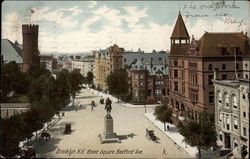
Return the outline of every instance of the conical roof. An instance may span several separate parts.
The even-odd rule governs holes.
[[[179,11],[178,17],[174,28],[174,29],[172,33],[171,38],[178,38],[178,39],[182,38],[186,39],[184,38],[189,38],[189,35],[184,22],[182,17]]]

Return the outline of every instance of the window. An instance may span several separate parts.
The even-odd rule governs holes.
[[[160,57],[157,59],[160,61],[163,59]]]
[[[138,96],[138,92],[136,90],[135,92],[135,96]]]
[[[225,96],[225,104],[227,108],[229,105],[229,97],[227,93]]]
[[[148,96],[151,96],[152,90],[150,89],[148,89]]]
[[[144,77],[144,75],[142,73],[140,76],[140,79],[143,79]]]
[[[209,92],[209,103],[213,103],[214,101],[214,93],[213,92]]]
[[[227,53],[226,47],[222,47],[221,50],[222,55],[226,55]]]
[[[221,112],[220,114],[219,112],[219,121],[221,122],[223,117]]]
[[[222,140],[222,133],[220,131],[219,136],[221,142]]]
[[[162,93],[165,97],[166,93],[166,90],[164,89],[162,89]]]
[[[222,64],[222,70],[226,70],[226,64]]]
[[[174,90],[177,91],[178,91],[178,82],[174,82]]]
[[[156,89],[156,93],[157,95],[161,95],[161,90],[160,89]]]
[[[237,55],[241,54],[240,47],[236,47],[236,55]]]
[[[212,70],[212,64],[209,64],[208,69],[208,70]]]
[[[138,79],[138,74],[136,74],[135,77],[135,79]]]
[[[245,65],[246,69],[248,66],[247,62]]]
[[[232,100],[233,98],[233,107],[236,108],[237,108],[237,99],[235,95],[234,94]]]
[[[239,67],[239,63],[236,63],[236,68],[238,71]]]
[[[222,80],[226,80],[227,78],[227,74],[222,74]]]
[[[220,91],[218,94],[218,102],[221,103],[222,103],[222,95]]]
[[[243,112],[243,117],[246,118],[246,112]]]
[[[124,58],[124,62],[126,62],[126,58]]]
[[[242,93],[242,99],[244,99],[245,101],[246,98],[244,93]]]
[[[238,121],[236,119],[234,120],[234,129],[236,129],[237,130],[238,129]],[[236,118],[236,117],[235,117]]]
[[[209,85],[213,85],[212,78],[213,80],[213,75],[208,75],[208,83]]]
[[[226,126],[227,130],[230,130],[230,124],[229,117],[228,116],[230,115],[227,115],[226,120]]]
[[[174,70],[174,77],[178,78],[178,70]]]
[[[246,131],[246,127],[243,127],[243,135],[246,136],[247,136]]]
[[[140,83],[141,88],[144,84],[143,82],[140,82]]]
[[[177,66],[178,65],[178,61],[174,61],[174,66]]]
[[[245,78],[246,76],[246,79],[248,79],[248,75],[246,74]]]

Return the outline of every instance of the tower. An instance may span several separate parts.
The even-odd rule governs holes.
[[[178,16],[174,29],[170,38],[171,40],[171,48],[170,55],[184,55],[186,52],[189,46],[190,42],[190,38],[187,30],[182,17],[180,11],[178,15]]]
[[[38,46],[38,37],[39,27],[38,25],[30,24],[26,24],[22,25],[23,43],[23,69],[22,67],[23,72],[26,72],[32,68],[35,67],[39,66],[40,62]]]

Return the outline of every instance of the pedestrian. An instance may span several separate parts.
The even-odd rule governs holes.
[[[166,151],[164,147],[163,150],[163,151],[162,155],[165,156],[166,155]]]
[[[92,112],[95,105],[95,102],[93,100],[91,103],[91,110]]]
[[[169,125],[167,125],[167,129],[169,132]]]

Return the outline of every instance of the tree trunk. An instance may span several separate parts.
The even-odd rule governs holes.
[[[201,150],[202,149],[198,148],[199,154],[199,159],[201,159]]]
[[[166,131],[166,122],[164,120],[164,131]]]

